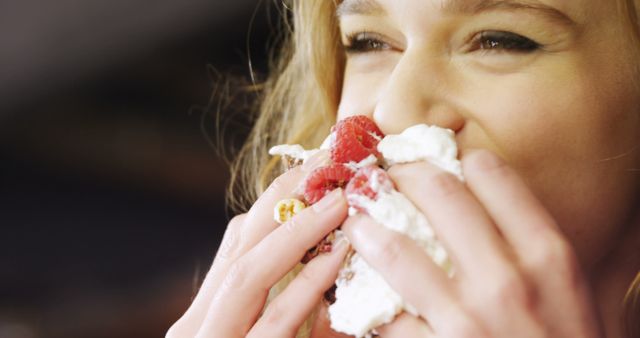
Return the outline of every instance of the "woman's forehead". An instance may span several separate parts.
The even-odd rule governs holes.
[[[340,17],[348,15],[386,15],[387,9],[400,7],[403,8],[417,6],[421,6],[425,8],[431,13],[435,7],[444,14],[462,14],[471,15],[492,10],[513,11],[526,11],[533,14],[545,16],[551,19],[569,24],[574,22],[563,10],[563,8],[557,8],[541,1],[521,0],[435,0],[430,4],[428,1],[419,3],[411,1],[355,0],[345,0],[337,7],[337,15]],[[577,1],[586,1],[584,0],[574,0]],[[564,3],[566,8],[567,2]]]
[[[432,14],[434,9],[443,13],[455,13],[472,14],[495,9],[506,11],[525,11],[546,16],[558,22],[575,23],[582,25],[591,23],[598,26],[607,21],[614,21],[624,25],[624,31],[637,31],[637,11],[639,0],[503,0],[336,0],[336,14],[338,18],[350,15],[361,15],[376,16],[393,15],[400,12],[402,16],[409,14]]]
[[[640,0],[615,0],[611,1],[593,0],[426,0],[339,0],[334,3],[336,3],[338,16],[349,14],[377,14],[384,13],[385,9],[397,7],[427,7],[436,8],[444,12],[472,12],[490,8],[536,8],[554,10],[564,13],[572,13],[579,16],[589,8],[598,7],[602,5],[620,8],[624,10],[635,11],[635,3],[640,1]]]

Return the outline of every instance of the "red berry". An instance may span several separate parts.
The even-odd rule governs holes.
[[[340,163],[359,162],[372,154],[377,157],[379,153],[377,150],[377,144],[384,135],[372,120],[362,115],[358,115],[345,118],[337,123],[332,129],[335,134],[335,139],[332,145],[331,152],[331,159],[336,163]]]
[[[364,115],[354,115],[356,116],[351,116],[344,119],[339,122],[343,123],[347,123],[354,124],[364,129],[369,132],[373,133],[380,138],[382,138],[386,135],[382,132],[373,120]]]
[[[359,169],[346,187],[345,192],[347,197],[355,195],[365,196],[374,201],[377,199],[379,192],[383,192],[388,193],[394,189],[394,184],[386,171],[374,165],[370,165]],[[358,204],[356,199],[349,198],[350,205],[361,211],[364,211]]]
[[[307,177],[305,185],[304,197],[308,204],[313,204],[321,199],[329,192],[337,188],[344,188],[347,184],[354,174],[353,170],[342,164],[332,164],[332,165],[321,167],[316,169]]]

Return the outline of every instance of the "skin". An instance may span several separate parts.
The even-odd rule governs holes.
[[[418,309],[420,318],[404,314],[379,330],[383,337],[621,337],[618,308],[626,288],[640,268],[640,220],[638,203],[640,156],[640,132],[639,93],[634,83],[636,54],[614,7],[602,0],[542,0],[572,20],[562,24],[532,9],[495,8],[472,14],[445,10],[441,0],[379,0],[379,11],[340,11],[340,27],[345,45],[353,44],[347,37],[366,31],[366,50],[348,53],[338,118],[361,113],[373,118],[385,133],[397,133],[417,123],[435,124],[455,131],[466,180],[465,184],[425,162],[394,166],[388,171],[398,188],[422,210],[451,255],[458,273],[450,280],[409,239],[385,229],[364,214],[347,218],[346,200],[339,191],[327,199],[323,210],[307,209],[288,224],[279,227],[272,219],[273,206],[280,199],[293,197],[305,174],[326,161],[326,153],[278,178],[247,214],[233,218],[214,263],[191,307],[169,331],[166,337],[293,337],[296,330],[319,303],[320,312],[313,331],[313,337],[343,337],[329,330],[320,297],[332,283],[349,246],[341,245],[332,252],[315,258],[283,293],[261,313],[269,288],[299,261],[309,247],[344,222],[343,228],[353,247],[386,278],[391,286]],[[504,48],[504,42],[478,43],[482,31],[507,31],[537,42],[542,47],[526,51]]]

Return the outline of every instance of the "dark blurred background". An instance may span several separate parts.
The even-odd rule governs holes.
[[[264,75],[266,49],[273,13],[265,9],[269,0],[259,5],[258,0],[57,0],[2,0],[0,10],[0,338],[74,337],[160,337],[188,306],[198,284],[210,264],[229,216],[224,203],[224,192],[228,178],[228,168],[210,143],[215,140],[215,99],[213,109],[206,109],[213,91],[224,92],[221,80],[229,76],[248,80],[250,59],[258,77]],[[232,107],[221,110],[227,144],[240,142],[246,135],[247,125]]]

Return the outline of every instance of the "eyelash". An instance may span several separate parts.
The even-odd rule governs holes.
[[[345,51],[349,54],[353,54],[369,52],[377,52],[391,49],[391,46],[382,40],[382,39],[378,34],[365,31],[363,32],[357,32],[348,34],[346,38],[347,42],[344,47]]]
[[[515,33],[504,31],[483,31],[473,38],[471,50],[498,51],[517,53],[529,53],[540,49],[542,46],[538,43],[526,37]]]
[[[515,33],[504,31],[483,31],[473,37],[469,51],[481,50],[487,52],[531,53],[539,49],[543,46],[524,36]],[[354,54],[370,52],[378,52],[393,49],[393,47],[384,41],[377,33],[366,32],[357,32],[347,35],[347,42],[344,47],[347,54]]]

